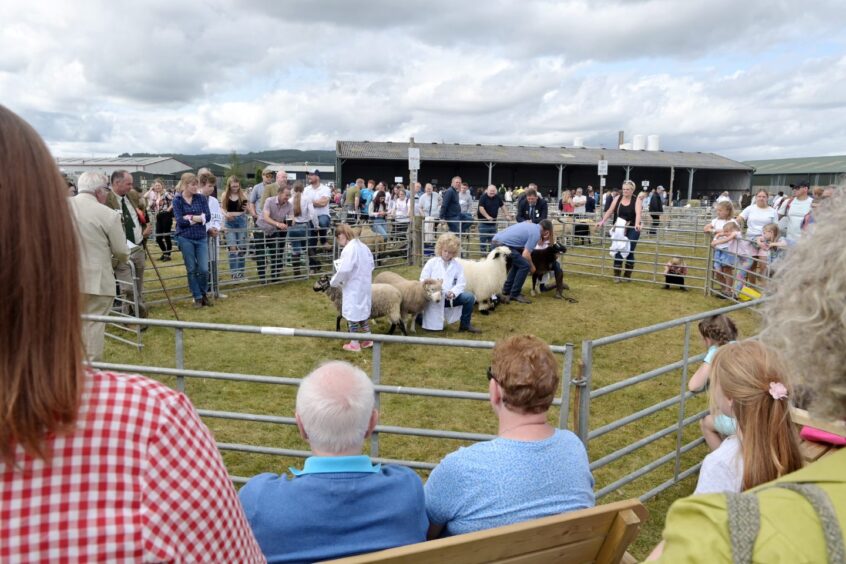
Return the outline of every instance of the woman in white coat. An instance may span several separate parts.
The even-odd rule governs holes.
[[[482,333],[470,323],[475,301],[474,294],[464,291],[466,284],[463,268],[455,259],[460,253],[460,242],[457,236],[451,233],[444,233],[438,238],[435,248],[435,257],[429,259],[423,268],[419,280],[432,279],[440,279],[443,283],[443,293],[445,301],[428,303],[423,313],[423,330],[436,331],[443,330],[445,319],[447,323],[453,323],[460,314],[460,321],[459,332]]]
[[[340,287],[342,291],[342,316],[347,320],[350,333],[370,333],[369,319],[371,310],[371,280],[374,263],[372,253],[366,245],[357,239],[351,228],[345,224],[338,224],[335,229],[335,236],[339,246],[344,247],[336,264],[336,272],[330,281],[331,287]],[[345,351],[358,352],[363,348],[372,347],[372,341],[363,341],[353,340],[342,346]]]

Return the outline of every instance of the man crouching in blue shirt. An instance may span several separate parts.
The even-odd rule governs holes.
[[[239,492],[240,499],[251,527],[269,563],[314,562],[380,550],[425,541],[428,524],[421,479],[411,470],[402,466],[373,464],[368,456],[360,454],[365,440],[374,431],[379,413],[374,407],[374,387],[367,374],[346,362],[328,362],[317,368],[301,382],[296,401],[296,420],[301,435],[310,445],[313,456],[307,458],[302,470],[289,468],[293,476],[264,473],[251,478]]]

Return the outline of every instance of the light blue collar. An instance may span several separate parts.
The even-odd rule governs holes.
[[[292,467],[289,468],[293,475],[298,476],[310,474],[335,473],[378,473],[382,469],[380,464],[373,465],[369,456],[363,455],[357,455],[355,456],[312,456],[306,459],[304,466],[302,470],[298,470]]]

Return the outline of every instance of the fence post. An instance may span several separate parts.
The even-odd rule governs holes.
[[[707,296],[711,294],[712,285],[713,281],[713,266],[714,250],[709,243],[708,248],[708,254],[706,262],[706,270],[705,283],[704,294]]]
[[[588,442],[590,403],[590,397],[593,359],[592,356],[592,340],[585,340],[582,346],[582,355],[581,360],[582,368],[581,387],[579,399],[578,435],[586,447]]]
[[[689,359],[690,329],[690,322],[685,322],[684,329],[683,364],[680,380],[680,394],[679,409],[677,426],[677,435],[674,471],[674,481],[677,482],[679,478],[681,460],[680,460],[684,428],[683,423],[685,416],[685,406],[687,386],[688,363]]]
[[[176,368],[180,370],[184,369],[184,330],[178,327],[175,331],[175,354]],[[176,385],[179,392],[185,392],[185,377],[179,374],[176,378]]]
[[[652,281],[655,282],[658,280],[659,253],[660,245],[660,228],[655,228],[655,235],[654,246],[655,244],[654,252],[653,277]]]
[[[371,379],[374,385],[379,386],[381,378],[381,351],[382,343],[374,340],[372,350],[372,372]],[[379,434],[375,430],[370,437],[371,442],[370,447],[371,453],[371,457],[375,458],[379,456]],[[375,399],[374,408],[379,410],[380,406],[380,394],[378,390],[375,393]]]
[[[567,429],[569,413],[570,390],[572,374],[573,352],[573,344],[567,343],[565,347],[562,382],[562,390],[561,403],[559,417],[559,429]]]

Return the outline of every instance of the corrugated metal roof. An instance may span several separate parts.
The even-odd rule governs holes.
[[[482,145],[423,143],[414,143],[420,150],[422,161],[452,161],[540,164],[596,165],[602,154],[611,166],[656,167],[668,168],[672,166],[684,168],[735,170],[752,171],[751,166],[711,153],[703,153],[586,148]],[[408,160],[408,143],[353,141],[337,141],[336,156],[343,159]]]
[[[807,174],[830,173],[846,173],[846,155],[838,156],[797,158],[744,161],[748,165],[755,167],[755,175],[774,174]]]
[[[67,158],[59,157],[56,160],[59,165],[94,166],[119,166],[123,165],[136,166],[146,166],[168,160],[177,160],[172,157],[160,156],[154,157],[139,157],[95,158]]]

